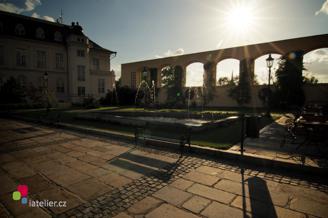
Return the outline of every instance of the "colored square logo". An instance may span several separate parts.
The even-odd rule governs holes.
[[[18,185],[17,190],[18,191],[20,192],[22,197],[27,197],[28,193],[28,186],[26,185]]]
[[[12,193],[12,196],[13,200],[17,201],[21,199],[21,193],[18,191],[16,191]]]
[[[23,197],[21,200],[21,202],[23,205],[27,204],[27,197]]]

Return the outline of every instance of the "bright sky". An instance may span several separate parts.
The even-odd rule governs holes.
[[[85,34],[104,47],[118,52],[117,57],[112,60],[112,68],[120,75],[120,64],[129,62],[173,55],[190,53],[255,43],[328,33],[328,0],[227,0],[92,0],[76,0],[72,1],[64,0],[2,0],[0,4],[0,10],[4,10],[45,19],[50,19],[59,17],[61,9],[63,10],[65,23],[69,24],[73,21],[77,21],[83,26]],[[311,71],[317,71],[314,75],[328,83],[328,50],[321,50],[309,56],[306,62]],[[256,73],[264,72],[265,62],[263,57],[262,63],[257,63]],[[236,66],[224,64],[228,66],[220,70],[229,75]],[[266,82],[265,76],[260,76]]]

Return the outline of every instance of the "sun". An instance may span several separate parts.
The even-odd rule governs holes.
[[[234,7],[227,12],[226,11],[224,19],[226,28],[232,32],[232,33],[239,34],[248,34],[254,27],[255,18],[254,13],[251,8],[244,5],[239,5]]]

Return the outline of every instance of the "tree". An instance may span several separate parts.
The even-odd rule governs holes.
[[[219,77],[217,84],[219,85],[217,86],[222,86],[229,85],[229,81],[230,82],[228,78],[229,77],[221,77],[220,79]]]
[[[14,77],[11,77],[1,86],[0,91],[0,103],[3,104],[7,104],[24,103],[25,101],[25,91],[23,87],[21,85]]]
[[[302,55],[298,53],[296,53],[295,57],[292,59],[288,57],[282,57],[279,63],[279,66],[275,74],[276,78],[276,88],[277,90],[275,94],[276,95],[274,99],[279,100],[278,104],[281,106],[302,106],[304,102],[305,98],[303,90],[303,83],[302,70],[304,70],[303,64]]]
[[[171,105],[184,104],[184,97],[182,89],[182,74],[183,72],[180,66],[173,67],[169,66],[165,68],[164,68],[161,73],[162,79],[162,83],[163,87],[167,89],[167,103]]]
[[[318,79],[316,77],[312,76],[303,76],[303,84],[317,84],[318,83]]]

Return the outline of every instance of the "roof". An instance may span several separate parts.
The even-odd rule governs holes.
[[[89,38],[89,42],[92,43],[92,47],[90,48],[95,49],[101,50],[114,54],[118,53],[104,48],[99,45],[90,39]]]

